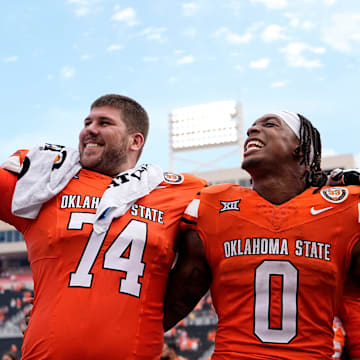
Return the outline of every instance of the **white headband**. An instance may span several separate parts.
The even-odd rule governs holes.
[[[294,132],[298,139],[300,139],[300,129],[301,121],[299,117],[296,113],[282,110],[280,111],[276,111],[268,113],[262,116],[262,118],[275,117],[280,119],[284,121],[291,129]],[[310,153],[310,163],[312,163],[314,156],[313,144],[311,144]]]
[[[300,124],[301,124],[299,116],[296,113],[287,111],[275,111],[270,113],[265,114],[262,118],[271,116],[279,118],[285,122],[291,129],[300,140]]]

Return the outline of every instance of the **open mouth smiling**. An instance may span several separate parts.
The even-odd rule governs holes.
[[[265,145],[264,143],[257,139],[251,139],[253,140],[248,140],[245,145],[245,153],[246,153],[251,150],[258,150],[264,147]]]

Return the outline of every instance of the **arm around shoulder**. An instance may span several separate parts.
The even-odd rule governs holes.
[[[212,276],[210,268],[206,260],[202,241],[197,233],[193,230],[188,230],[183,233],[179,243],[178,258],[174,267],[170,272],[167,285],[164,302],[164,320],[163,322],[165,332],[173,327],[191,311],[202,297],[206,294],[210,286]]]
[[[349,274],[352,280],[356,286],[360,289],[360,240],[358,240],[358,241],[355,245],[352,250],[351,257],[351,261],[349,270]]]

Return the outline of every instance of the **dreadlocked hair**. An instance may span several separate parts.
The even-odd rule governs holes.
[[[322,171],[321,166],[321,141],[320,134],[317,129],[313,126],[309,120],[300,114],[298,114],[301,122],[300,127],[300,148],[303,154],[303,157],[300,164],[305,164],[305,168],[306,170],[304,175],[305,179],[306,188],[311,187],[316,187],[314,193],[319,191],[327,182],[327,177],[326,173]]]

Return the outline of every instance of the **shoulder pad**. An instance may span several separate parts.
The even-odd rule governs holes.
[[[173,185],[185,184],[188,186],[193,186],[191,185],[203,187],[208,185],[207,181],[203,179],[193,175],[185,173],[178,173],[167,171],[165,172],[164,173],[164,182]]]
[[[243,188],[239,185],[235,185],[230,183],[224,183],[220,184],[215,184],[208,187],[204,190],[202,191],[211,194],[213,194],[225,192],[234,187],[234,186],[238,189]]]

